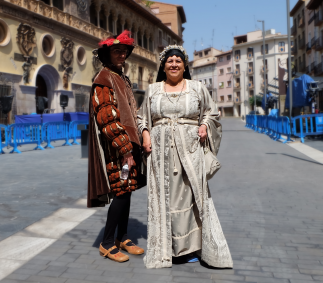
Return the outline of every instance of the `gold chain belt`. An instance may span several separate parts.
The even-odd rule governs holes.
[[[185,124],[194,125],[198,126],[199,124],[198,120],[197,120],[182,118],[173,119],[169,118],[164,118],[157,120],[153,121],[153,126],[164,125],[170,125],[175,126],[178,124]]]

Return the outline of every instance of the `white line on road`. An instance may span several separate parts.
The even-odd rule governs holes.
[[[63,208],[61,208],[49,216],[27,227],[23,230],[7,238],[0,242],[0,280],[1,280],[26,263],[35,256],[43,251],[51,245],[58,239],[81,223],[83,221],[95,213],[95,209]],[[84,199],[79,199],[75,204],[85,204]]]
[[[323,164],[323,152],[320,151],[304,144],[302,143],[288,143],[288,147],[289,146],[295,149],[305,155],[319,163]]]

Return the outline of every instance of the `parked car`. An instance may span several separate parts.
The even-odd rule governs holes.
[[[253,110],[251,111],[250,111],[248,115],[259,115],[260,114],[259,111],[255,111]]]

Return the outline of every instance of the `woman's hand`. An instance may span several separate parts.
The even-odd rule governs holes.
[[[128,152],[130,153],[128,153],[123,156],[122,165],[123,167],[127,162],[129,169],[130,172],[131,168],[131,167],[136,165],[135,161],[134,161],[132,153]]]
[[[206,125],[202,124],[199,128],[199,132],[198,134],[200,138],[200,142],[202,143],[206,140],[207,136],[207,132],[206,128],[207,129]]]
[[[149,132],[146,130],[144,130],[142,134],[143,138],[143,145],[142,145],[144,149],[145,153],[150,153],[152,151],[151,148],[151,140]]]

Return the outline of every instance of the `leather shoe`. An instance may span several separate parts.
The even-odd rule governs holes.
[[[102,242],[100,245],[99,252],[100,250],[100,255],[104,257],[108,257],[108,258],[117,262],[124,262],[128,260],[129,260],[129,256],[124,254],[120,252],[119,252],[115,254],[111,254],[110,252],[115,249],[117,249],[116,245],[107,250],[102,246]]]
[[[144,249],[141,248],[135,245],[128,246],[127,243],[132,242],[130,241],[132,240],[128,239],[123,242],[119,242],[116,238],[115,244],[116,242],[116,246],[120,249],[122,249],[126,251],[130,254],[135,255],[140,255],[144,253]]]

